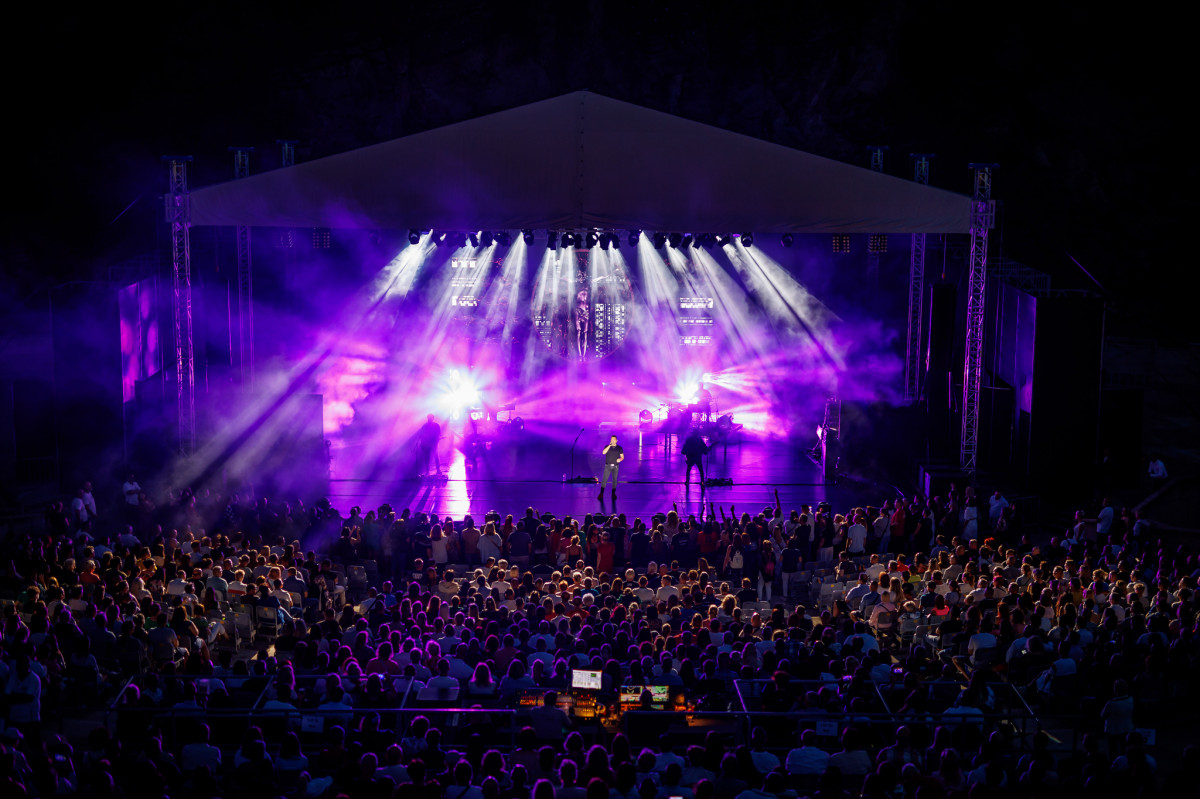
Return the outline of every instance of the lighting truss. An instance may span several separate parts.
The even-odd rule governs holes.
[[[994,224],[995,214],[994,203],[991,198],[992,170],[996,164],[971,164],[974,171],[974,189],[971,210],[971,247],[968,286],[968,297],[960,456],[960,466],[968,475],[974,475],[978,467],[978,434],[983,365],[988,232]]]
[[[187,164],[193,159],[189,156],[167,158],[169,173],[169,190],[165,197],[166,219],[171,228],[171,246],[173,273],[174,338],[175,342],[179,450],[187,456],[195,451],[196,440],[195,417],[195,387],[192,304],[190,265],[190,199],[187,180]]]
[[[924,287],[923,283],[926,243],[926,233],[913,233],[911,239],[906,362],[905,375],[905,399],[914,403],[920,396],[922,337]],[[931,154],[909,154],[914,161],[914,181],[928,186]]]

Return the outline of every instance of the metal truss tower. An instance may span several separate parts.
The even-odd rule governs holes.
[[[236,227],[238,299],[238,323],[239,363],[242,385],[253,385],[255,364],[254,351],[254,330],[251,232],[249,226],[240,225]],[[250,154],[254,151],[254,147],[229,147],[230,151],[234,153],[234,173],[235,179],[247,178],[250,173]]]
[[[922,360],[923,351],[922,340],[925,252],[926,248],[926,233],[913,233],[911,243],[910,275],[908,301],[908,317],[905,380],[905,399],[910,402],[918,400],[921,392]],[[920,154],[914,153],[910,155],[914,163],[914,181],[927,186],[929,182],[931,154]]]
[[[971,245],[968,285],[967,321],[962,414],[962,431],[960,453],[960,465],[964,472],[973,476],[978,469],[978,436],[984,348],[984,329],[987,274],[987,250],[989,230],[994,226],[995,207],[991,197],[993,164],[970,164],[975,173],[970,222]]]
[[[187,179],[188,163],[193,160],[190,156],[163,157],[169,168],[169,190],[165,198],[166,220],[171,228],[171,241],[173,280],[175,358],[177,393],[179,449],[182,454],[190,456],[196,449],[195,379],[190,257],[190,202]]]
[[[880,255],[887,247],[884,243],[881,247],[881,241],[886,243],[886,236],[882,234],[868,234],[867,289],[873,302],[877,296],[879,284]],[[872,146],[868,147],[870,154],[870,163],[872,171],[883,173],[884,154],[889,148],[885,146]]]

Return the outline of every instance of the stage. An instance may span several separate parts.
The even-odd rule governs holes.
[[[599,479],[603,470],[602,449],[614,433],[625,452],[615,503],[606,489],[603,500],[597,499],[598,483],[564,483],[571,474],[571,438],[532,424],[522,434],[495,439],[472,466],[461,448],[444,439],[438,451],[444,476],[415,477],[416,453],[400,453],[383,469],[355,473],[355,448],[347,447],[333,452],[330,500],[343,512],[356,505],[367,511],[387,502],[395,508],[460,516],[470,513],[478,519],[491,510],[519,516],[527,506],[557,515],[619,512],[646,519],[677,504],[680,512],[700,514],[701,490],[694,469],[691,486],[685,486],[685,465],[678,436],[605,425],[582,429],[574,457],[574,475]],[[814,442],[801,443],[778,439],[748,438],[714,446],[707,457],[706,478],[731,478],[733,485],[707,487],[702,498],[729,511],[732,504],[740,511],[760,512],[766,504],[774,505],[774,492],[777,488],[786,513],[807,503],[831,502],[836,509],[872,504],[896,495],[893,489],[844,480],[832,486],[823,483],[821,469],[805,452]]]

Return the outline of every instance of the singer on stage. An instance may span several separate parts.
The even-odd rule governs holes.
[[[697,468],[699,472],[701,491],[704,492],[705,482],[703,463],[703,457],[708,451],[708,447],[697,430],[693,429],[684,443],[681,449],[686,461],[685,485],[690,486],[690,476],[693,467]]]
[[[604,448],[603,453],[605,457],[605,465],[598,498],[603,499],[605,486],[608,482],[610,475],[612,480],[611,496],[616,499],[616,487],[620,462],[624,460],[623,449],[617,442],[617,436],[613,434],[608,445]]]

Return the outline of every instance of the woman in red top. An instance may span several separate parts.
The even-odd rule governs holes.
[[[597,548],[597,570],[598,574],[611,573],[613,568],[613,563],[615,548],[608,531],[601,531],[600,538]]]

